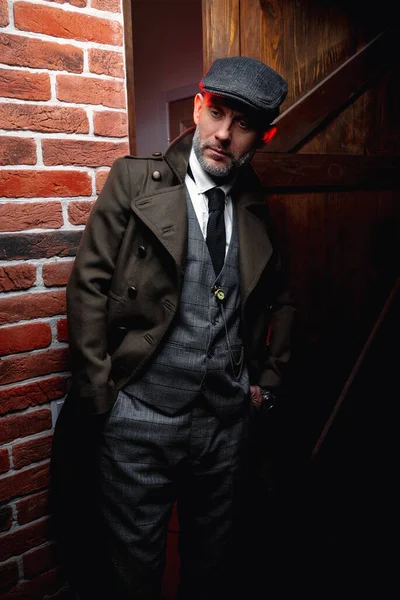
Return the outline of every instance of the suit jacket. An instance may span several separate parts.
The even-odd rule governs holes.
[[[187,210],[184,183],[194,130],[190,129],[174,141],[163,156],[144,158],[129,156],[117,159],[94,206],[83,234],[67,289],[67,309],[73,382],[72,393],[86,413],[104,413],[111,409],[119,390],[133,378],[138,377],[162,340],[178,308],[187,251]],[[253,169],[249,166],[240,175],[231,195],[236,203],[240,254],[240,287],[242,318],[242,334],[251,383],[275,390],[281,385],[282,369],[289,359],[289,335],[294,309],[285,289],[279,254],[273,244],[273,231],[265,201],[265,194]],[[266,336],[271,327],[270,343],[266,346]]]

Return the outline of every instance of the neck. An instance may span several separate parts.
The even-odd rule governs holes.
[[[233,182],[236,176],[235,172],[229,174],[229,176],[221,177],[216,176],[209,174],[211,178],[216,184],[219,187],[229,184]]]

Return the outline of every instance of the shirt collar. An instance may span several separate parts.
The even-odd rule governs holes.
[[[189,161],[190,167],[192,171],[198,193],[202,193],[203,194],[212,188],[216,187],[216,184],[209,174],[204,171],[198,160],[193,148],[192,149],[190,155]],[[236,175],[232,180],[222,186],[218,186],[224,191],[226,197],[228,196],[236,180]]]

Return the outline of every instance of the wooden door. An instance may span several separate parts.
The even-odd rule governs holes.
[[[204,70],[218,57],[244,55],[260,59],[284,75],[290,89],[277,122],[278,134],[267,148],[257,153],[252,163],[266,189],[268,202],[288,268],[290,284],[297,307],[291,367],[286,396],[279,407],[272,432],[276,487],[285,491],[284,518],[306,522],[295,560],[299,560],[312,520],[304,519],[307,509],[301,495],[318,511],[317,503],[303,486],[310,460],[328,420],[343,399],[373,331],[388,312],[384,308],[394,289],[400,273],[400,202],[399,198],[400,164],[400,96],[396,20],[388,1],[369,7],[363,2],[315,0],[203,0]],[[388,463],[382,442],[395,416],[396,395],[388,394],[386,366],[395,364],[389,347],[389,329],[380,344],[379,360],[368,360],[369,369],[357,369],[364,385],[357,385],[358,393],[347,394],[350,403],[331,447],[330,468],[335,464],[348,473],[334,480],[344,498],[340,516],[358,502],[370,507],[367,487],[375,485],[372,465]],[[318,497],[324,504],[313,533],[321,551],[329,535],[335,552],[348,545],[350,554],[373,557],[365,565],[370,570],[380,550],[349,541],[355,534],[346,519],[348,533],[340,529],[338,513],[336,530],[326,524],[339,508],[322,493]],[[363,475],[363,497],[348,486],[361,467]],[[360,437],[355,433],[365,411],[371,414]],[[349,441],[339,462],[336,457],[344,434]],[[290,537],[282,557],[289,570],[286,550],[294,539]],[[385,499],[383,488],[371,495],[375,498],[380,494],[383,506]],[[349,453],[357,446],[357,462]],[[386,393],[377,396],[378,383]],[[399,328],[399,320],[392,318],[393,327]],[[311,489],[322,485],[322,477]],[[331,576],[338,577],[332,565]],[[332,541],[336,535],[341,544]]]
[[[204,71],[217,57],[242,54],[260,59],[279,71],[288,81],[289,92],[277,122],[278,134],[266,151],[256,153],[254,166],[267,190],[269,204],[289,267],[291,285],[297,306],[297,320],[293,340],[292,382],[295,387],[290,413],[296,412],[295,424],[303,423],[301,450],[308,454],[333,406],[398,276],[400,263],[399,140],[399,79],[395,32],[388,29],[388,6],[368,9],[364,3],[356,2],[237,0],[203,1],[204,44]]]

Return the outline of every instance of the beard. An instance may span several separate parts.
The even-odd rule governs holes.
[[[196,156],[203,170],[213,177],[219,179],[226,179],[234,176],[238,170],[243,168],[251,162],[256,150],[255,148],[242,155],[238,156],[231,152],[229,152],[224,148],[219,147],[219,149],[227,153],[231,160],[230,164],[210,164],[204,156],[204,150],[208,148],[212,149],[214,147],[207,141],[202,141],[200,137],[199,127],[197,125],[193,139],[193,148]]]

